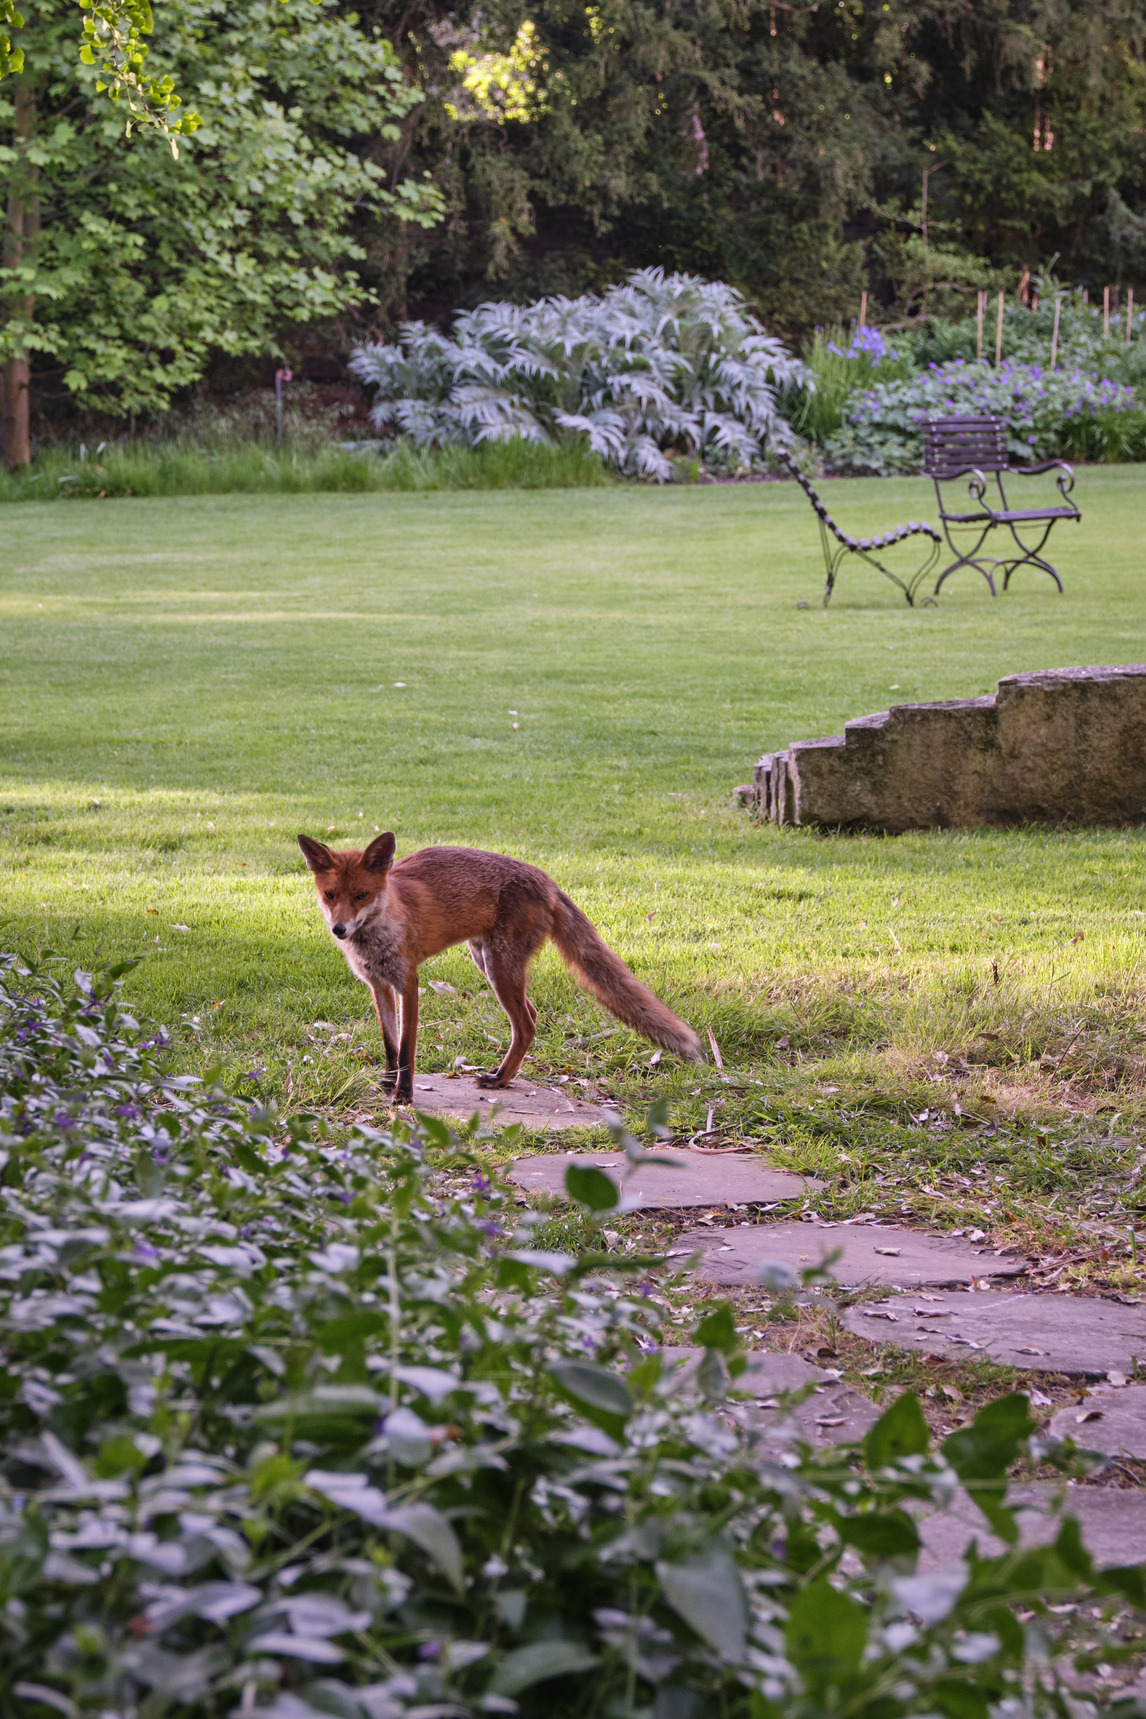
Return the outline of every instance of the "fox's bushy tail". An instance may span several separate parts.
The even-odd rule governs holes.
[[[569,897],[559,890],[550,933],[558,952],[580,982],[607,1011],[657,1045],[696,1063],[704,1060],[698,1034],[637,980],[599,935],[591,922]]]

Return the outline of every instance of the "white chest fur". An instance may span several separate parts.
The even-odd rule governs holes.
[[[380,982],[388,983],[400,991],[404,988],[406,977],[406,963],[401,953],[402,937],[401,927],[387,916],[377,915],[364,924],[342,943],[342,948],[351,969],[359,979],[368,984]]]

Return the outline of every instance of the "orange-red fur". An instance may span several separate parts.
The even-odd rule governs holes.
[[[421,963],[462,940],[504,1007],[512,1028],[511,1044],[497,1069],[478,1078],[481,1086],[504,1087],[514,1078],[534,1038],[537,1013],[526,992],[529,962],[549,937],[578,980],[610,1012],[656,1044],[696,1061],[702,1060],[698,1036],[630,973],[568,896],[543,871],[507,856],[451,846],[422,849],[394,865],[395,836],[387,831],[363,850],[335,851],[303,834],[297,839],[314,877],[323,916],[342,946],[352,970],[371,989],[386,1052],[387,1081],[398,1104],[412,1101],[418,1018],[418,969]]]

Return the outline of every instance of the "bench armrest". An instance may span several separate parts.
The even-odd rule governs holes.
[[[1056,470],[1059,474],[1056,480],[1056,486],[1065,501],[1073,508],[1078,505],[1068,499],[1074,486],[1075,476],[1073,469],[1069,464],[1060,460],[1048,460],[1032,466],[1009,468],[1017,475],[1027,476],[1040,475]]]

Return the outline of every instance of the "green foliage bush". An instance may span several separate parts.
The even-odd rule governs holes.
[[[0,1713],[15,1715],[263,1715],[270,1719],[458,1719],[481,1713],[520,1713],[530,1719],[762,1719],[1094,1712],[1062,1679],[1129,1650],[1107,1642],[1093,1612],[1146,1604],[1141,1568],[1096,1573],[1069,1519],[1050,1547],[979,1557],[934,1577],[917,1573],[916,1505],[946,1501],[961,1482],[1012,1549],[1017,1527],[1005,1503],[1006,1471],[1025,1452],[1062,1458],[1036,1443],[1025,1397],[1002,1397],[933,1453],[917,1400],[900,1397],[857,1448],[768,1454],[733,1386],[742,1363],[728,1306],[710,1309],[694,1334],[705,1353],[693,1388],[665,1360],[664,1262],[624,1255],[542,1252],[517,1193],[488,1174],[474,1129],[453,1140],[442,1123],[335,1136],[304,1116],[287,1123],[253,1099],[168,1071],[163,1033],[136,1022],[118,1000],[116,971],[63,984],[53,966],[5,957],[0,985],[0,1312],[7,1356],[0,1386]],[[1070,1618],[1050,1606],[1085,1600],[1087,1649],[1071,1668]],[[571,1190],[591,1209],[608,1209],[617,1194],[602,1175]]]

